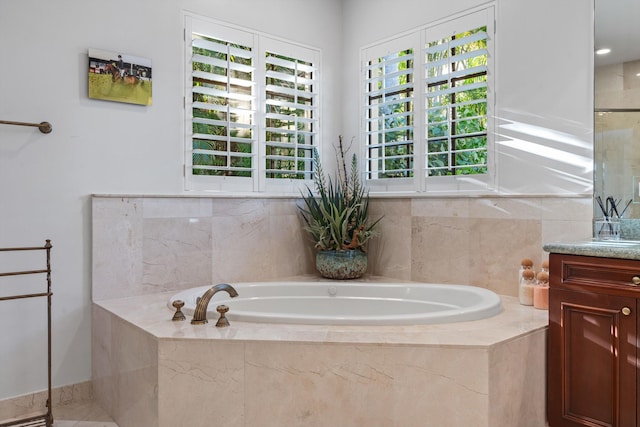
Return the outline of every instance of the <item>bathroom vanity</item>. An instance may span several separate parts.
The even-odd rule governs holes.
[[[572,244],[548,244],[543,248],[550,253],[550,283],[549,306],[547,410],[550,427],[601,426],[624,427],[636,426],[640,405],[638,353],[638,340],[640,300],[640,242],[628,241],[591,241]]]

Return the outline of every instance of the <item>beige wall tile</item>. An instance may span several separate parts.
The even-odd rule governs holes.
[[[92,378],[93,392],[96,399],[100,404],[108,413],[113,414],[115,410],[115,398],[118,385],[115,370],[115,363],[111,351],[112,347],[111,336],[111,315],[103,309],[92,303],[92,347],[91,351],[92,365]]]
[[[114,374],[116,378],[117,390],[114,400],[115,413],[111,414],[120,427],[131,427],[144,425],[151,426],[157,425],[158,419],[158,361],[157,357],[158,347],[155,339],[131,325],[119,319],[114,319],[112,324],[111,347],[112,361],[114,365]]]
[[[212,233],[211,218],[163,218],[145,219],[143,225],[143,278],[140,291],[144,293],[151,293],[189,288],[211,283],[212,263]]]
[[[225,342],[206,340],[193,341],[167,340],[160,343],[159,350],[158,400],[160,427],[188,426],[193,427],[208,427],[215,425],[230,427],[244,427],[245,386],[244,363],[244,342]],[[265,425],[260,422],[254,425]]]
[[[468,249],[471,237],[470,220],[464,217],[423,217],[417,216],[412,218],[411,275],[412,280],[436,283],[468,284],[471,278],[470,273],[471,258]]]
[[[543,243],[552,242],[587,240],[591,239],[593,235],[593,224],[591,219],[586,220],[549,220],[542,221],[542,237],[541,239]]]
[[[393,349],[393,355],[394,395],[395,413],[393,427],[413,426],[436,427],[489,427],[487,414],[489,397],[488,370],[488,357],[486,349],[434,348],[427,347],[409,348],[397,348]]]
[[[213,200],[209,198],[178,198],[156,197],[147,197],[142,199],[143,215],[145,219],[152,218],[189,218],[212,217]]]
[[[591,221],[593,216],[593,200],[590,196],[583,198],[545,198],[541,199],[542,213],[542,220],[573,221]]]
[[[149,293],[167,289],[181,289],[209,283],[268,280],[315,273],[315,253],[302,224],[296,199],[170,198],[136,198],[94,197],[94,254],[93,295],[96,300]],[[521,258],[530,257],[537,265],[546,255],[541,247],[545,242],[589,238],[591,233],[592,198],[496,197],[488,198],[371,199],[371,217],[385,216],[379,224],[380,236],[371,241],[369,247],[369,274],[392,278],[439,283],[459,283],[485,287],[506,295],[516,295],[517,288],[513,282]],[[144,216],[140,205],[146,207]]]
[[[546,427],[546,330],[541,330],[528,335],[493,347],[491,351],[489,373],[490,394],[489,409],[489,426],[514,426],[525,425],[529,427]],[[522,355],[514,358],[515,354]]]
[[[390,277],[406,280],[411,280],[411,253],[412,249],[411,222],[411,217],[407,215],[394,215],[390,213],[381,220],[377,228],[380,234],[376,237],[370,240],[368,246],[368,255],[369,273],[374,275]]]
[[[487,288],[499,294],[505,295],[516,296],[518,288],[518,272],[522,258],[531,258],[535,260],[537,269],[540,264],[537,260],[542,246],[541,237],[541,224],[540,220],[510,219],[472,219],[470,223],[470,236],[467,246],[469,253],[470,282],[468,284]]]
[[[467,198],[416,198],[411,200],[411,214],[415,217],[460,217],[465,218],[470,216],[470,200]]]
[[[158,421],[158,364],[157,360],[158,348],[156,340],[136,327],[93,305],[92,338],[92,379],[94,394],[97,401],[121,427],[134,427],[143,425],[151,427],[156,426]]]
[[[92,249],[93,253],[92,278],[92,300],[99,300],[122,297],[130,295],[139,295],[138,286],[142,283],[143,269],[142,259],[143,247],[143,232],[142,201],[138,198],[94,198],[92,205]]]
[[[266,427],[293,426],[299,427],[312,426],[338,426],[342,427],[377,426],[381,427],[393,425],[392,401],[393,397],[393,363],[389,348],[372,346],[356,347],[345,345],[324,345],[273,343],[246,343],[246,425]]]
[[[478,198],[469,200],[470,207],[468,215],[472,218],[486,218],[509,219],[522,219],[526,220],[539,219],[541,215],[541,200],[537,198]]]

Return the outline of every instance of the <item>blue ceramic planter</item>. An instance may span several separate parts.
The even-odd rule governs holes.
[[[361,277],[367,271],[367,254],[359,250],[347,250],[345,251],[318,251],[316,254],[316,267],[321,276],[332,279],[353,279]]]

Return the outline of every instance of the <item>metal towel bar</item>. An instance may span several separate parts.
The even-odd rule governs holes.
[[[51,132],[52,130],[52,126],[49,122],[33,123],[22,122],[12,121],[8,121],[0,120],[0,124],[5,124],[23,126],[38,127],[38,128],[42,133],[47,134]]]

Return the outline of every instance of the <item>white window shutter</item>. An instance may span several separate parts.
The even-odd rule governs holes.
[[[440,39],[428,40],[424,52],[425,61],[426,135],[426,168],[428,176],[483,174],[487,172],[487,61],[488,57],[486,24],[475,28],[467,28],[463,31],[453,31],[450,35]]]
[[[266,179],[312,179],[313,149],[318,147],[319,124],[318,113],[317,51],[298,46],[294,49],[283,47],[282,42],[266,39],[263,44],[265,51],[264,131],[265,167]]]
[[[409,41],[401,48],[397,49],[398,41],[394,41],[393,51],[374,49],[365,53],[364,73],[365,119],[365,130],[366,149],[365,162],[367,179],[372,180],[387,178],[404,178],[414,176],[414,97],[415,89],[414,50]],[[380,52],[384,52],[381,56],[377,56]]]
[[[185,43],[187,51],[187,71],[185,105],[185,181],[187,189],[197,190],[290,193],[298,194],[301,181],[311,182],[313,171],[313,149],[319,146],[319,133],[318,71],[320,55],[318,50],[187,14],[185,24]]]

